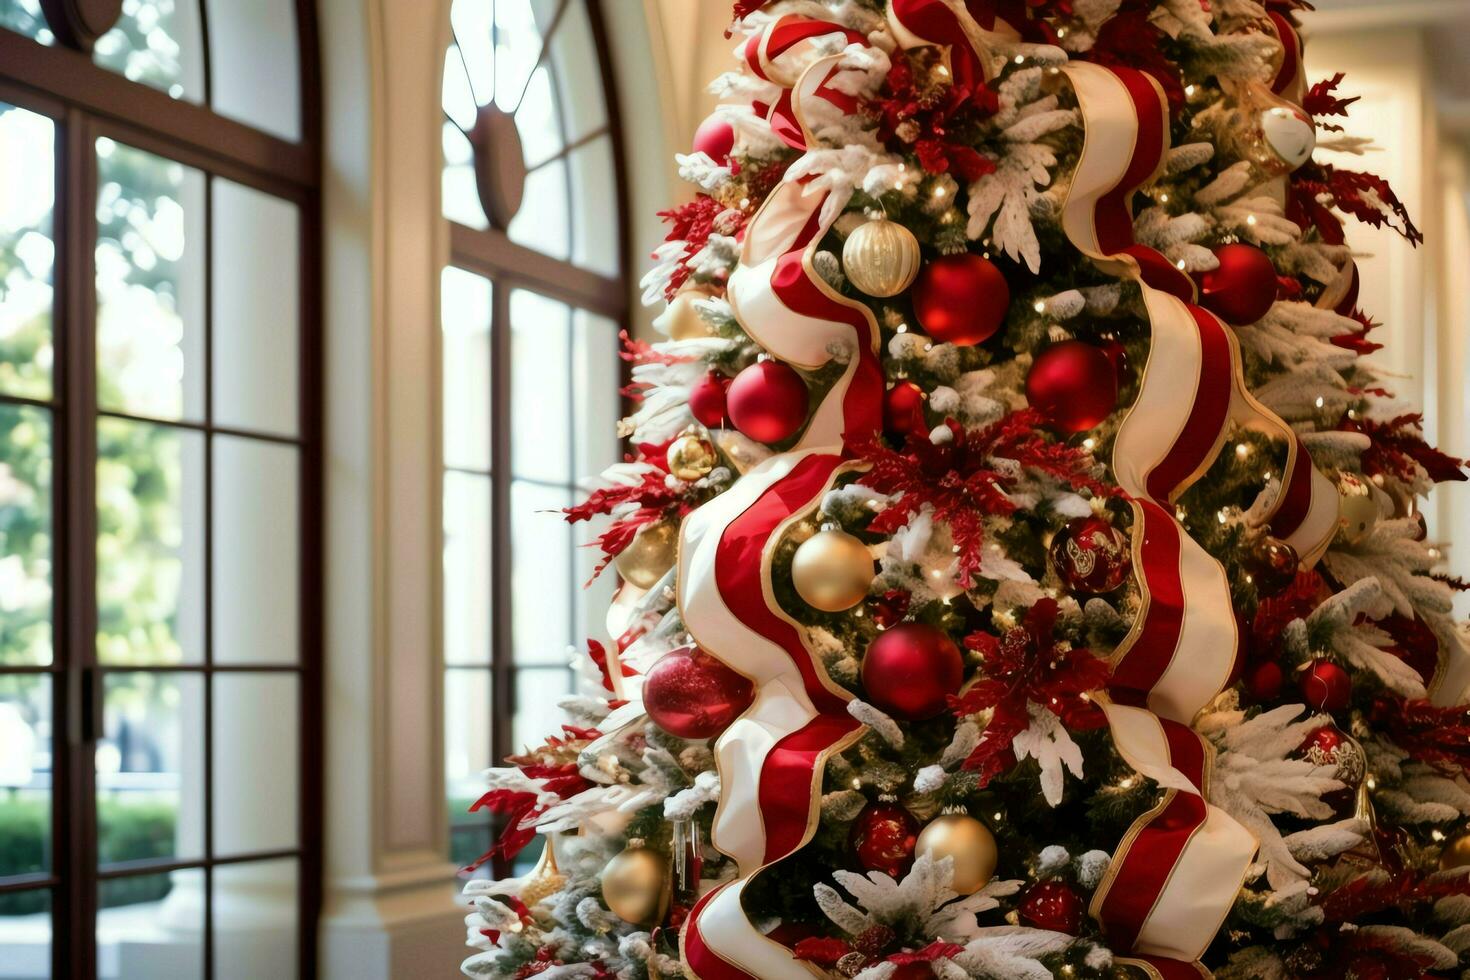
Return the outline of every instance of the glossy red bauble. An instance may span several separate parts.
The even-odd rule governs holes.
[[[883,403],[883,427],[886,434],[901,439],[912,433],[928,432],[924,411],[925,394],[922,388],[911,381],[901,380],[885,391]]]
[[[706,154],[718,164],[725,165],[734,146],[735,134],[733,126],[719,115],[715,114],[706,118],[695,131],[692,143],[692,150],[697,153],[702,152]]]
[[[1248,669],[1245,674],[1245,688],[1251,699],[1258,703],[1268,703],[1277,700],[1281,694],[1285,678],[1284,672],[1276,661],[1263,661]]]
[[[1275,301],[1279,289],[1276,271],[1269,257],[1260,248],[1244,243],[1233,243],[1218,247],[1213,251],[1219,261],[1218,268],[1197,274],[1201,304],[1229,324],[1243,326],[1259,321]]]
[[[1027,401],[1044,416],[1050,426],[1064,433],[1076,433],[1095,427],[1115,409],[1118,395],[1118,373],[1109,357],[1101,349],[1080,341],[1071,340],[1054,344],[1036,355],[1025,384]]]
[[[728,418],[740,432],[759,443],[780,443],[798,431],[807,418],[808,392],[805,381],[792,367],[780,361],[763,360],[746,367],[730,384],[726,394]]]
[[[1331,712],[1341,711],[1349,705],[1352,687],[1350,676],[1343,668],[1334,663],[1324,660],[1313,660],[1301,673],[1298,678],[1299,688],[1307,704],[1320,711]]]
[[[922,623],[912,622],[896,626],[878,635],[868,647],[862,662],[861,677],[869,701],[884,711],[901,720],[916,721],[933,717],[945,710],[947,697],[958,693],[963,681],[964,665],[959,649],[944,631]]]
[[[1328,724],[1312,731],[1294,753],[1294,757],[1320,767],[1332,768],[1332,777],[1343,784],[1343,788],[1322,794],[1321,799],[1334,809],[1339,816],[1344,818],[1351,815],[1355,808],[1357,789],[1366,776],[1366,758],[1360,745],[1334,724]]]
[[[689,397],[689,407],[694,418],[707,428],[714,429],[722,426],[726,423],[727,401],[727,390],[731,380],[717,372],[711,371],[691,386]]]
[[[751,681],[700,649],[692,646],[670,651],[655,663],[646,675],[642,691],[644,706],[650,718],[663,729],[681,738],[700,739],[713,737],[721,733],[752,703],[754,691]]]
[[[1050,560],[1059,577],[1070,592],[1083,595],[1102,595],[1115,591],[1127,581],[1131,568],[1131,550],[1129,540],[1123,532],[1101,517],[1093,516],[1073,519],[1054,535],[1049,550]]]
[[[1003,324],[1010,302],[1009,285],[1000,270],[986,258],[970,253],[940,256],[922,267],[912,287],[911,298],[920,329],[936,341],[964,346],[977,345],[995,334]]]
[[[1286,542],[1270,536],[1265,536],[1254,542],[1247,557],[1245,565],[1259,594],[1266,597],[1277,595],[1284,591],[1295,581],[1300,565],[1298,556],[1294,548]]]
[[[896,802],[878,801],[870,804],[861,811],[852,826],[849,839],[860,866],[866,871],[879,871],[897,879],[902,877],[912,865],[920,827],[916,818]]]
[[[1064,881],[1053,879],[1039,882],[1027,889],[1017,907],[1018,914],[1025,923],[1034,927],[1074,935],[1078,932],[1081,925],[1084,908],[1083,898],[1071,885]]]

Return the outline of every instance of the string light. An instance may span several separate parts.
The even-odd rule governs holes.
[[[1323,408],[1325,404],[1324,397],[1318,396],[1315,400],[1315,407],[1319,409]]]
[[[1253,214],[1247,216],[1246,222],[1248,226],[1255,226],[1257,223],[1257,217]]]
[[[1034,303],[1033,309],[1038,313],[1045,313],[1045,301],[1039,300]]]
[[[1089,437],[1083,440],[1083,446],[1086,450],[1091,451],[1096,447],[1096,439]]]
[[[1014,59],[1014,63],[1018,65],[1024,64],[1025,60],[1024,55],[1017,54]]]
[[[1185,87],[1185,93],[1187,97],[1191,97],[1195,94],[1196,88],[1195,84],[1190,84]]]
[[[1226,510],[1223,508],[1217,512],[1217,520],[1221,525],[1225,525],[1228,520],[1228,516]]]
[[[1158,198],[1160,203],[1167,203],[1170,199],[1169,194],[1166,192],[1160,194]]]
[[[1241,459],[1247,458],[1251,452],[1251,447],[1245,443],[1238,443],[1235,448],[1236,455]]]

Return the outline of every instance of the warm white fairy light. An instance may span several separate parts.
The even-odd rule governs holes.
[[[1247,458],[1251,452],[1251,447],[1246,443],[1238,443],[1235,448],[1235,451],[1238,458],[1243,459]]]
[[[1187,97],[1191,97],[1195,94],[1196,88],[1195,84],[1190,84],[1185,87],[1185,93]]]
[[[1045,309],[1045,301],[1037,300],[1033,306],[1036,313],[1044,313]]]
[[[1315,407],[1320,409],[1324,407],[1325,401],[1322,396],[1318,396],[1315,400]]]
[[[1091,451],[1096,447],[1096,439],[1089,437],[1083,440],[1083,446],[1086,450]]]
[[[1255,226],[1257,223],[1257,217],[1253,214],[1247,216],[1246,220],[1247,226]]]

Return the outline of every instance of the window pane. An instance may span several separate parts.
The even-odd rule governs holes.
[[[573,261],[580,265],[608,275],[617,275],[620,263],[617,206],[616,174],[610,136],[602,136],[571,152],[568,157],[575,204]]]
[[[52,941],[51,894],[48,890],[35,890],[0,895],[0,960],[12,976],[45,980],[51,977],[51,945]]]
[[[300,467],[297,447],[236,437],[215,436],[213,454],[213,654],[216,663],[296,663],[299,658]]]
[[[488,279],[453,267],[446,267],[441,276],[442,362],[444,461],[447,466],[486,471],[490,469],[491,319],[492,284]]]
[[[443,149],[445,160],[441,189],[441,207],[444,218],[477,229],[486,229],[488,225],[478,194],[473,165],[473,150],[467,138],[453,123],[446,121],[443,125]]]
[[[214,980],[290,980],[298,975],[298,866],[294,859],[221,865],[213,870],[213,896]]]
[[[52,449],[49,412],[40,408],[0,404],[0,665],[46,665],[52,661],[52,541],[51,512]]]
[[[202,102],[204,62],[197,0],[126,0],[121,5],[122,13],[115,27],[97,41],[94,50],[94,62],[130,79],[164,91],[176,98]]]
[[[453,0],[450,15],[453,40],[457,42],[464,54],[463,61],[452,48],[449,53],[448,74],[458,72],[463,80],[467,68],[469,73],[466,85],[481,100],[488,102],[494,93],[495,54],[491,44],[492,33],[491,26],[493,0]]]
[[[204,844],[203,678],[196,673],[157,673],[139,672],[109,673],[104,680],[104,736],[96,747],[98,844],[100,865],[106,866],[144,860],[187,859],[202,856]]]
[[[96,250],[98,403],[102,409],[166,419],[202,420],[204,408],[204,176],[200,171],[102,137],[97,142],[99,189],[97,204],[98,238]]]
[[[181,980],[204,976],[203,945],[205,879],[203,869],[191,868],[167,873],[102,880],[99,884],[100,911],[97,920],[98,980],[131,980],[135,978],[165,978]]]
[[[573,692],[571,671],[564,667],[546,668],[518,669],[515,674],[516,707],[514,717],[512,746],[517,751],[542,745],[548,735],[559,735],[562,713],[556,704]]]
[[[478,108],[476,98],[477,90],[471,86],[469,72],[480,66],[467,64],[461,57],[461,48],[452,43],[446,51],[445,70],[441,84],[441,106],[458,130],[469,131],[475,124]],[[475,45],[467,39],[466,49]],[[488,51],[488,39],[483,46]]]
[[[621,415],[621,362],[618,356],[620,346],[617,322],[583,310],[574,310],[573,317],[572,393],[575,401],[574,418],[576,457],[573,475],[576,480],[585,482],[598,476],[602,470],[620,459],[620,448],[615,426],[609,423]]]
[[[490,573],[491,545],[491,481],[488,476],[448,472],[444,476],[443,522],[444,526],[444,648],[446,664],[489,664],[491,656],[491,596]]]
[[[52,679],[48,676],[24,675],[0,675],[0,845],[0,881],[9,876],[39,873],[51,868],[52,702]],[[0,895],[0,909],[4,908],[5,896]]]
[[[571,529],[558,511],[571,503],[569,490],[518,481],[512,482],[511,517],[513,540],[513,609],[514,659],[517,664],[567,664],[569,646],[574,643],[571,599],[581,582],[574,579]]]
[[[214,676],[213,723],[214,796],[213,809],[215,854],[222,856],[295,847],[299,840],[298,824],[300,735],[298,679],[294,673],[250,673],[219,673]]]
[[[495,0],[489,4],[493,8],[497,35],[495,70],[495,99],[502,108],[510,108],[513,100],[519,94],[536,63],[541,47],[541,27],[546,25],[556,4],[555,0],[542,0],[533,4],[531,0]]]
[[[568,259],[570,252],[570,237],[568,224],[567,175],[565,161],[557,160],[531,172],[526,179],[522,206],[506,230],[513,241],[556,258]]]
[[[301,139],[301,96],[295,0],[206,0],[211,42],[210,67],[212,74],[211,101],[213,110],[291,141]]]
[[[570,2],[551,43],[550,61],[554,68],[561,111],[568,141],[573,141],[608,124],[605,101],[602,95],[601,57],[596,45],[586,4]]]
[[[0,102],[0,193],[0,393],[43,399],[50,398],[54,355],[52,330],[54,246],[52,225],[55,187],[54,124],[50,118]],[[4,23],[6,6],[0,5],[0,24]]]
[[[296,205],[218,177],[212,181],[213,213],[212,373],[214,422],[218,425],[287,434],[298,432],[298,357],[300,329],[299,214]]]
[[[452,826],[474,823],[489,823],[490,813],[484,810],[471,814],[468,808],[486,791],[481,773],[494,764],[492,756],[492,676],[490,670],[480,668],[462,669],[450,668],[445,672],[444,711],[446,757],[446,788],[448,816]],[[462,859],[468,861],[482,853],[482,849]]]
[[[0,0],[0,27],[11,30],[50,46],[54,41],[54,36],[49,29],[40,6],[39,0]]]
[[[560,121],[560,109],[556,103],[549,67],[544,66],[534,71],[522,102],[515,110],[515,120],[525,162],[529,167],[546,161],[563,148],[564,142]]]
[[[517,477],[567,484],[573,480],[571,435],[572,417],[570,323],[571,309],[563,303],[524,290],[513,291],[510,302],[512,377],[512,472]],[[611,425],[612,418],[605,418],[598,424]]]
[[[205,570],[204,435],[163,425],[107,418],[98,419],[97,504],[98,537],[97,544],[98,657],[106,664],[159,664],[196,663],[202,659],[204,635],[203,587]]]

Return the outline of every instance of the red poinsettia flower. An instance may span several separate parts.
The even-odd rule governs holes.
[[[1436,482],[1466,481],[1465,461],[1448,455],[1428,444],[1422,437],[1422,413],[1401,415],[1382,422],[1371,419],[1343,417],[1337,425],[1338,430],[1360,433],[1368,436],[1372,445],[1362,455],[1363,471],[1370,476],[1383,475],[1409,482],[1416,476],[1416,463]]]

